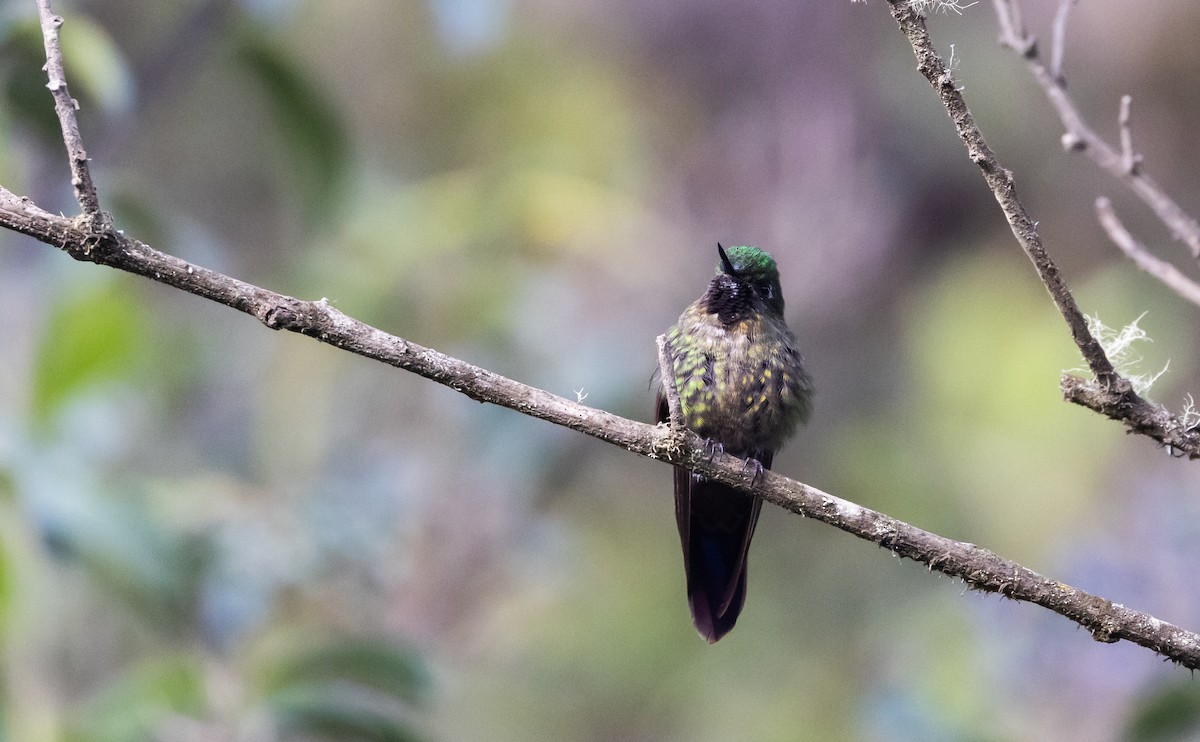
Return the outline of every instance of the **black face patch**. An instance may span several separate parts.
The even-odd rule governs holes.
[[[723,325],[729,326],[749,317],[753,314],[755,298],[749,285],[729,275],[722,273],[713,278],[702,300],[702,305],[706,312],[716,314]]]

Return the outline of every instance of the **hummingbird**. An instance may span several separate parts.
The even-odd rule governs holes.
[[[705,293],[684,311],[666,335],[666,354],[675,387],[678,391],[684,425],[706,440],[710,448],[746,459],[746,466],[757,472],[771,467],[775,453],[809,415],[814,389],[794,336],[784,321],[784,303],[777,264],[769,253],[751,246],[722,247],[718,242],[719,263]],[[688,599],[695,628],[711,644],[732,630],[745,601],[748,548],[761,510],[762,500],[676,466],[674,476],[676,520],[682,544]],[[656,422],[669,420],[666,392],[660,387],[656,400]]]

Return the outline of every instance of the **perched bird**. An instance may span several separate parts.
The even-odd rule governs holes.
[[[685,310],[666,336],[666,356],[679,397],[684,426],[706,439],[712,447],[746,459],[748,467],[770,469],[775,452],[810,413],[813,389],[794,336],[785,323],[778,267],[769,253],[748,245],[725,249],[718,243],[720,263],[705,293]],[[678,467],[674,471],[676,518],[683,548],[688,598],[695,627],[711,644],[732,630],[745,600],[748,549],[763,501]],[[655,404],[658,423],[670,419],[665,389],[660,388]]]

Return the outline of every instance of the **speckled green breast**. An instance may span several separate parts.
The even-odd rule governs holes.
[[[667,335],[686,425],[700,435],[721,444],[727,452],[737,455],[752,455],[757,451],[774,451],[809,416],[812,385],[791,332],[782,322],[765,316],[746,319],[727,326],[693,306],[688,309]]]

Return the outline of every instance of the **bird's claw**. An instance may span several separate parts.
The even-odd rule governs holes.
[[[761,461],[756,458],[750,457],[743,460],[743,473],[748,473],[751,477],[751,486],[756,485],[760,476],[762,475],[765,469]]]
[[[705,439],[704,444],[704,448],[709,460],[713,460],[717,454],[725,452],[723,446],[720,442],[709,439]]]

